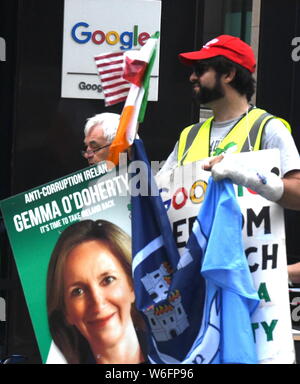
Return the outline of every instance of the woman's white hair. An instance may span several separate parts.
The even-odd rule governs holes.
[[[84,132],[85,136],[87,136],[92,127],[96,125],[96,124],[100,124],[103,131],[104,136],[107,141],[107,143],[111,143],[112,142],[114,138],[119,124],[120,116],[121,115],[113,113],[107,112],[99,114],[98,114],[90,118],[88,118],[84,128]]]

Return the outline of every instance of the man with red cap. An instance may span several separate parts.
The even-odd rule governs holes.
[[[204,165],[205,169],[212,171],[212,175],[215,180],[230,178],[234,183],[250,188],[271,201],[275,201],[286,208],[300,210],[300,159],[299,154],[291,134],[281,119],[276,118],[265,111],[249,104],[255,90],[255,82],[252,75],[256,67],[256,61],[252,48],[240,39],[229,35],[221,35],[208,42],[198,51],[179,54],[179,58],[183,64],[193,67],[190,77],[194,92],[194,96],[199,105],[205,105],[212,109],[213,117],[202,123],[190,125],[183,130],[173,151],[160,172],[161,173],[180,165],[210,157],[210,161]],[[223,156],[224,153],[234,153],[271,148],[276,148],[280,150],[282,178],[273,173],[262,175],[239,164],[230,157]]]

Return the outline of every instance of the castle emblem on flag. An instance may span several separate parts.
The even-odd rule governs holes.
[[[158,342],[171,340],[182,333],[189,325],[186,313],[183,307],[179,290],[169,292],[169,288],[171,281],[172,270],[167,262],[161,264],[159,268],[145,275],[141,280],[144,286],[151,298],[156,304],[149,307],[143,312],[147,317],[154,337]]]
[[[189,325],[187,315],[184,309],[182,304],[180,292],[177,290],[172,292],[164,304],[155,305],[151,306],[144,311],[144,314],[147,316],[152,333],[157,342],[166,341],[170,340],[177,337],[178,335],[182,334]]]

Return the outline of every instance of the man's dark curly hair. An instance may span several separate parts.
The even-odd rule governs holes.
[[[217,73],[219,77],[224,74],[228,74],[234,69],[236,72],[234,79],[229,83],[232,87],[242,95],[246,95],[248,101],[250,101],[255,91],[255,81],[252,75],[249,70],[234,62],[228,59],[223,56],[217,56],[212,58],[204,60],[201,60],[201,64],[205,64],[209,67],[213,68]]]

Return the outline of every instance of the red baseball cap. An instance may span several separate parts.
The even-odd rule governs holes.
[[[184,64],[192,66],[195,60],[196,61],[207,59],[218,56],[223,56],[236,63],[246,68],[252,73],[255,71],[256,65],[256,61],[254,53],[252,49],[248,44],[244,42],[239,38],[233,36],[227,35],[221,35],[206,43],[199,51],[188,52],[179,54],[179,58],[182,62]]]

